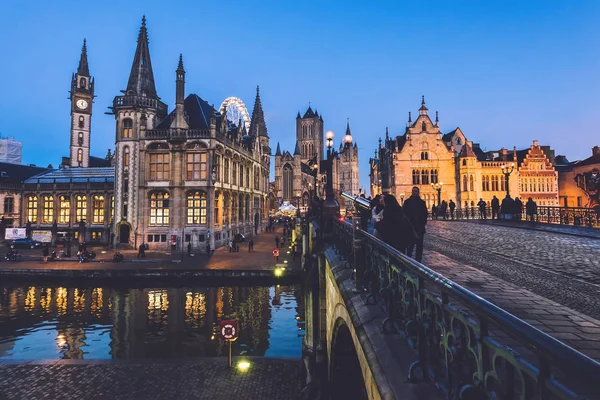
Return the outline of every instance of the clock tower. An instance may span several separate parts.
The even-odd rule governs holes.
[[[78,69],[72,77],[70,96],[71,104],[71,124],[70,147],[70,167],[88,167],[90,156],[90,140],[91,126],[92,104],[94,96],[94,79],[90,77],[87,56],[86,40],[84,38]]]

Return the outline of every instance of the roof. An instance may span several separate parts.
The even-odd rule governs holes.
[[[459,154],[459,157],[477,157],[476,153],[474,152],[472,147],[470,145],[466,144],[464,145],[463,145]]]
[[[210,129],[210,118],[212,112],[215,115],[219,115],[218,113],[211,105],[196,94],[190,94],[184,101],[184,109],[188,124],[189,129]],[[172,121],[175,116],[176,110],[173,110],[166,118],[161,121],[155,129],[169,129]],[[232,122],[237,123],[237,121],[233,121]]]
[[[304,118],[311,118],[315,117],[315,115],[313,111],[310,106],[309,106],[303,117]]]
[[[0,163],[0,183],[21,183],[30,177],[43,172],[48,171],[48,169],[40,167],[17,164],[7,163]]]
[[[113,167],[91,167],[87,168],[68,168],[48,170],[33,176],[25,180],[24,183],[53,183],[82,182],[114,182],[114,177],[115,171]]]
[[[111,167],[111,160],[105,159],[107,158],[102,158],[93,156],[89,156],[89,167]]]
[[[126,91],[127,94],[131,93],[139,96],[143,96],[155,99],[159,99],[158,98],[155,86],[148,43],[149,43],[145,16],[142,17],[142,24],[138,36],[136,49],[133,63],[131,69]]]

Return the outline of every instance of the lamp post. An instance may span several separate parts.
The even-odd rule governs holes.
[[[431,184],[432,188],[437,191],[438,195],[438,205],[442,204],[441,203],[441,192],[443,185],[443,183],[441,182],[437,183],[437,182]]]
[[[332,226],[332,220],[339,212],[339,204],[335,198],[333,190],[332,179],[332,164],[333,166],[332,152],[334,132],[330,130],[326,133],[327,159],[326,166],[327,164],[327,175],[326,198],[323,207],[323,212],[325,231],[327,232],[331,232]]]
[[[403,207],[403,200],[405,195],[404,193],[400,193],[399,195],[401,200],[401,204]]]
[[[505,177],[506,190],[506,194],[508,198],[509,196],[509,177],[514,170],[514,163],[511,163],[510,168],[508,165],[504,165],[500,168]]]

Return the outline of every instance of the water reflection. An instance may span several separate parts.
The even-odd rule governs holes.
[[[218,338],[218,324],[220,319],[236,319],[240,327],[239,339],[233,345],[234,354],[282,357],[300,357],[304,325],[304,313],[299,286],[258,287],[160,288],[137,289],[42,286],[16,287],[0,286],[0,358],[27,359],[115,359],[217,356],[226,354],[226,345]]]

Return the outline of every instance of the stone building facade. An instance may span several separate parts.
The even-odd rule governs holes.
[[[558,197],[558,176],[554,168],[554,153],[548,146],[540,146],[536,140],[529,149],[510,151],[504,148],[497,151],[483,151],[479,144],[468,141],[465,135],[459,127],[444,135],[440,130],[438,112],[432,122],[428,114],[428,110],[423,97],[417,118],[414,122],[410,112],[404,134],[391,138],[386,127],[385,142],[380,141],[380,145],[370,163],[370,184],[372,196],[382,192],[393,193],[401,203],[410,194],[413,186],[418,186],[421,190],[421,195],[429,208],[440,203],[438,192],[431,184],[439,184],[441,188],[441,200],[454,200],[458,207],[473,207],[482,199],[489,204],[495,195],[501,201],[506,195],[506,178],[501,167],[514,168],[508,180],[510,197],[531,197],[541,205],[557,205]]]
[[[559,187],[559,205],[565,207],[583,207],[600,209],[600,147],[594,146],[592,150],[592,155],[586,159],[573,162],[568,162],[564,156],[557,156],[556,165],[559,177],[558,181]]]
[[[296,119],[296,145],[293,153],[282,151],[278,142],[275,157],[275,179],[272,183],[272,190],[270,194],[270,204],[272,210],[276,209],[284,202],[288,202],[300,208],[301,212],[306,211],[311,194],[315,193],[320,197],[325,197],[326,172],[320,163],[326,159],[324,146],[323,117],[309,107],[302,117],[298,112]],[[338,151],[331,149],[332,169],[332,185],[335,196],[344,212],[346,201],[341,201],[340,191],[346,191],[358,195],[359,191],[358,148],[351,135],[350,127],[348,123],[345,135],[342,140]]]
[[[181,55],[176,71],[176,96],[175,109],[169,114],[167,105],[160,100],[155,87],[145,18],[143,19],[133,63],[126,89],[114,99],[111,109],[116,121],[115,180],[115,235],[118,243],[135,246],[145,242],[153,249],[180,249],[189,247],[203,251],[221,246],[236,235],[261,231],[266,213],[270,155],[269,141],[258,88],[249,132],[234,124],[238,121],[228,121],[226,115],[218,113],[213,106],[194,93],[185,97],[185,72]]]

